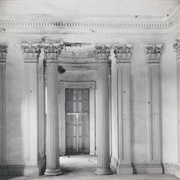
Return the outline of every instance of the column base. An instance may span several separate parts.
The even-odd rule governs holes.
[[[61,169],[57,169],[53,170],[50,169],[46,169],[45,174],[45,175],[50,176],[57,176],[62,174],[62,173]]]
[[[129,164],[119,164],[117,168],[117,174],[126,175],[132,175],[133,173],[133,169],[131,165]]]
[[[100,175],[108,175],[113,174],[113,173],[110,168],[97,168],[95,172],[95,174]]]

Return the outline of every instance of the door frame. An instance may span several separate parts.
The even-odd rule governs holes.
[[[65,90],[66,88],[71,89],[89,89],[89,113],[90,131],[90,155],[97,155],[96,152],[96,115],[96,111],[95,104],[96,106],[95,97],[96,83],[95,81],[85,82],[75,82],[63,81],[59,81],[59,87],[58,96],[59,98],[58,103],[59,111],[58,109],[59,115],[59,147],[60,155],[66,155],[66,132],[65,113]]]

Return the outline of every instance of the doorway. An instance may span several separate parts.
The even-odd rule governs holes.
[[[69,88],[65,89],[65,111],[66,131],[66,155],[85,154],[89,154],[90,152],[90,132],[89,109],[89,89],[67,89]]]

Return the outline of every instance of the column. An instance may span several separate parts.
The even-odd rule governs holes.
[[[146,53],[148,57],[148,103],[147,101],[148,107],[148,164],[147,173],[150,174],[155,174],[159,173],[162,174],[161,159],[161,114],[160,105],[161,101],[160,94],[160,66],[159,68],[160,59],[163,47],[162,45],[148,45],[146,48]]]
[[[178,107],[177,111],[178,109],[178,163],[180,163],[180,39],[177,39],[174,45],[173,46],[176,52],[177,68],[177,97],[178,97],[177,99]]]
[[[26,148],[27,156],[26,158],[28,165],[33,165],[37,166],[38,164],[38,119],[39,121],[38,112],[38,62],[41,51],[40,46],[39,44],[33,44],[27,43],[29,44],[22,44],[22,50],[24,55],[25,67],[25,98],[26,110],[25,110],[27,125],[27,150]]]
[[[131,164],[131,138],[130,131],[131,133],[130,120],[130,91],[130,60],[132,52],[132,45],[123,45],[121,46],[115,46],[114,51],[115,56],[117,61],[117,85],[118,93],[117,91],[118,100],[117,98],[118,104],[118,135],[119,141],[118,146],[118,154],[119,158],[118,161],[117,174],[133,174],[133,170]]]
[[[98,132],[97,137],[98,135],[98,148],[97,146],[98,161],[97,168],[95,173],[100,175],[104,175],[111,174],[112,172],[110,168],[110,160],[109,139],[109,103],[108,80],[109,58],[110,52],[110,48],[106,46],[102,45],[104,46],[96,46],[96,50],[95,50],[97,62],[97,80],[96,101],[96,117]]]
[[[57,59],[62,49],[62,46],[57,44],[46,44],[45,46],[44,44],[44,49],[46,64],[46,69],[47,89],[47,118],[46,139],[46,168],[45,175],[58,175],[62,174],[59,163],[59,128],[58,107],[58,68]]]
[[[6,63],[7,45],[5,44],[0,44],[0,176],[8,175],[7,174],[7,170],[5,165],[6,165],[6,130],[6,111],[5,105],[6,98],[5,100],[6,94],[5,95],[6,89]]]

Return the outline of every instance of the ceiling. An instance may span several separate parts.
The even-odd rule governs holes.
[[[158,17],[167,16],[167,14],[171,14],[174,9],[180,4],[180,0],[30,0],[0,0],[0,14],[14,14],[18,15],[31,14],[40,14],[55,15],[59,15],[68,17],[75,16],[133,16],[156,16]]]

